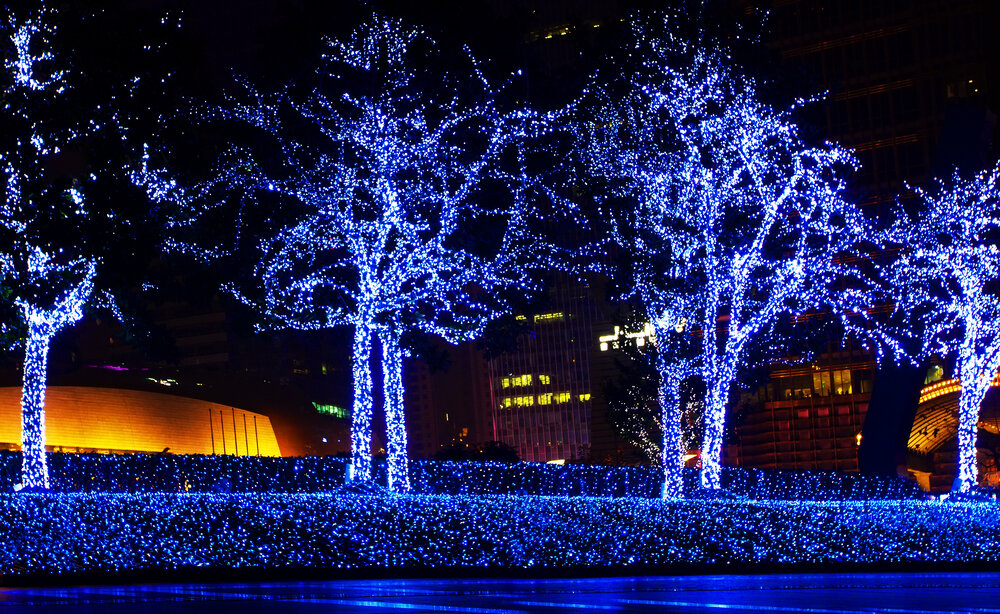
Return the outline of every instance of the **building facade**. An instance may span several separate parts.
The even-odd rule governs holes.
[[[548,311],[541,313],[520,316],[530,330],[519,337],[517,351],[496,357],[489,361],[494,439],[513,446],[522,460],[541,462],[586,459],[590,453],[592,416],[591,343],[594,320],[597,316],[597,307],[588,287],[580,284],[561,284],[549,291]]]

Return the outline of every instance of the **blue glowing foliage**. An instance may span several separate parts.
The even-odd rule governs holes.
[[[968,179],[955,175],[947,186],[940,182],[935,190],[914,190],[921,207],[914,217],[900,210],[894,223],[886,233],[886,242],[899,247],[899,256],[886,271],[888,286],[895,295],[896,307],[911,315],[913,326],[909,334],[920,336],[924,355],[956,356],[956,374],[962,384],[959,402],[958,442],[959,446],[958,474],[953,486],[955,492],[969,491],[978,485],[976,446],[980,407],[1000,366],[1000,297],[995,293],[1000,277],[1000,251],[997,238],[1000,231],[1000,170],[999,166]]]
[[[228,492],[311,493],[341,490],[351,460],[337,457],[267,457],[220,455],[104,454],[48,453],[51,489],[60,492]],[[543,463],[413,461],[408,464],[411,493],[431,495],[520,495],[655,498],[661,496],[662,472],[655,466],[558,465]],[[733,496],[757,500],[821,501],[922,499],[926,495],[913,481],[897,477],[826,471],[790,471],[728,467],[722,471],[722,485]],[[0,480],[16,476],[20,466],[18,453],[0,451]],[[388,485],[387,462],[373,463],[375,486]],[[685,469],[682,474],[686,485],[694,489],[699,479],[697,470]]]
[[[299,213],[273,222],[281,227],[261,242],[254,276],[260,286],[232,291],[266,315],[267,325],[305,330],[344,326],[354,329],[352,435],[353,480],[371,480],[372,377],[369,362],[377,338],[382,348],[392,487],[406,490],[406,441],[402,388],[400,335],[416,330],[456,342],[476,338],[490,319],[511,310],[505,296],[536,290],[531,270],[556,268],[554,253],[530,227],[541,216],[528,193],[536,193],[520,164],[527,142],[548,133],[552,117],[501,108],[500,89],[492,87],[471,58],[464,74],[442,69],[435,45],[421,32],[396,21],[375,16],[345,40],[328,40],[317,87],[303,97],[294,93],[304,88],[291,86],[275,95],[263,95],[244,83],[242,93],[208,114],[210,118],[251,126],[263,132],[280,155],[256,156],[246,151],[234,151],[211,182],[187,192],[146,165],[135,174],[153,198],[172,199],[187,205],[195,218],[213,193],[238,193],[241,198],[283,203]]]
[[[623,99],[600,90],[593,92],[603,102],[597,120],[580,128],[590,174],[612,186],[609,195],[630,198],[637,204],[634,213],[605,216],[613,220],[610,237],[630,255],[632,294],[642,305],[661,338],[672,328],[688,326],[701,333],[696,357],[661,359],[661,398],[666,405],[676,404],[678,383],[695,373],[702,378],[707,391],[701,459],[703,487],[718,488],[726,405],[735,379],[753,346],[768,339],[781,318],[795,317],[812,308],[829,307],[835,314],[864,313],[870,297],[867,290],[841,290],[844,279],[859,277],[844,257],[866,238],[867,227],[861,213],[843,198],[844,174],[857,165],[850,151],[829,143],[814,148],[804,142],[791,116],[794,109],[779,110],[760,101],[756,82],[738,72],[726,55],[700,40],[697,46],[669,36],[650,36],[639,26],[635,53],[642,54],[642,63],[628,83]],[[664,422],[679,419],[680,410],[663,407]],[[861,280],[848,288],[869,288],[869,284]],[[667,430],[672,451],[676,429]],[[672,481],[667,467],[667,489]]]
[[[801,569],[802,564],[997,563],[1000,559],[1000,538],[996,530],[1000,509],[994,502],[868,501],[847,502],[715,500],[666,501],[636,498],[433,495],[396,496],[391,494],[278,494],[257,492],[233,494],[92,494],[0,495],[5,512],[0,518],[0,572],[6,577],[34,574],[110,573],[185,570],[327,570],[443,569],[451,573],[472,568],[503,570],[519,569],[679,566],[689,571],[692,565]]]

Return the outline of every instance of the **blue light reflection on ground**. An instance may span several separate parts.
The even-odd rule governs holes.
[[[583,611],[610,612],[814,612],[832,614],[866,612],[901,614],[940,612],[1000,613],[1000,573],[902,573],[898,574],[820,574],[736,576],[623,577],[574,579],[444,579],[364,580],[235,584],[177,584],[0,589],[0,613],[25,611],[40,612],[219,612],[235,609],[249,613],[282,610],[283,614],[322,612],[450,612],[484,614]]]

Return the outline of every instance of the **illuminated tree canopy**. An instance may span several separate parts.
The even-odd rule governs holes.
[[[897,308],[907,311],[913,323],[910,333],[920,335],[925,355],[955,356],[957,376],[962,383],[959,404],[959,471],[952,488],[953,492],[965,492],[975,488],[978,482],[976,447],[980,407],[1000,366],[1000,297],[996,294],[1000,279],[1000,166],[965,180],[956,174],[948,184],[941,183],[933,190],[915,190],[920,205],[918,213],[912,216],[902,211],[887,232],[886,241],[899,247],[899,256],[887,270],[887,283],[896,296]]]
[[[859,290],[837,290],[856,273],[841,256],[851,253],[866,236],[866,225],[860,212],[843,198],[844,174],[856,165],[850,151],[829,143],[814,148],[805,143],[792,117],[793,109],[775,109],[760,100],[756,82],[738,73],[727,56],[705,44],[688,44],[670,37],[647,36],[640,28],[636,49],[643,59],[620,101],[607,93],[603,116],[586,128],[590,172],[611,182],[616,196],[632,198],[638,206],[634,214],[616,217],[610,236],[629,256],[634,292],[660,337],[687,323],[698,333],[700,348],[695,359],[660,362],[661,397],[667,405],[676,403],[677,384],[695,369],[706,387],[701,483],[706,488],[718,488],[726,407],[732,385],[754,346],[768,342],[781,318],[794,317],[814,308],[827,307],[835,313],[864,312],[868,294]],[[680,410],[663,407],[664,422],[679,418]],[[666,494],[672,484],[668,468]]]
[[[550,118],[525,111],[501,109],[500,90],[490,85],[476,62],[469,57],[461,72],[442,65],[435,44],[421,32],[392,19],[374,17],[345,40],[329,40],[315,87],[302,96],[300,83],[273,95],[263,95],[248,85],[223,108],[212,110],[211,118],[259,128],[270,144],[260,152],[233,151],[217,177],[186,194],[147,166],[137,176],[154,197],[183,201],[197,217],[201,204],[222,193],[284,206],[292,223],[275,219],[278,230],[261,241],[254,271],[255,287],[233,289],[244,301],[265,314],[267,325],[305,330],[344,326],[354,329],[352,433],[353,480],[371,480],[371,423],[373,408],[373,379],[369,364],[376,338],[381,346],[391,489],[408,490],[401,337],[415,330],[454,342],[476,338],[490,319],[511,309],[504,297],[536,289],[531,270],[556,268],[555,252],[531,228],[542,213],[533,205],[535,189],[522,171],[525,142],[548,133]]]

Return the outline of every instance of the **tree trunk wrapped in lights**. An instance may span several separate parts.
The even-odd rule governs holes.
[[[403,368],[403,355],[398,335],[393,331],[387,330],[380,337],[383,353],[382,363],[383,369],[386,421],[389,489],[395,492],[406,492],[410,490],[407,447],[406,426],[404,407],[404,390],[402,374]]]
[[[48,355],[51,335],[40,326],[31,326],[25,349],[25,356],[21,403],[21,419],[22,477],[17,489],[26,488],[34,490],[44,490],[49,488],[47,461],[45,451],[45,420],[44,409]]]
[[[760,101],[756,82],[739,74],[726,54],[702,39],[690,44],[677,35],[649,34],[651,27],[638,26],[632,56],[639,64],[622,85],[626,96],[616,95],[621,87],[593,88],[589,95],[597,100],[597,120],[581,123],[580,134],[590,176],[606,183],[607,205],[611,237],[626,256],[627,295],[640,301],[651,318],[684,315],[700,333],[701,348],[695,369],[706,387],[701,482],[704,488],[719,489],[726,409],[731,387],[752,350],[772,336],[776,322],[813,308],[828,307],[838,314],[864,313],[871,285],[860,279],[845,291],[837,291],[844,279],[860,277],[841,255],[853,253],[870,232],[860,212],[843,198],[845,173],[857,164],[848,150],[828,143],[815,148],[806,144],[791,116],[794,108],[781,111]],[[663,386],[684,377],[689,365],[661,362]],[[614,208],[615,202],[625,199],[629,206]],[[674,420],[680,412],[662,411]]]
[[[663,470],[664,480],[661,496],[665,499],[683,498],[683,456],[685,451],[683,446],[681,385],[686,374],[685,370],[676,368],[670,361],[668,354],[668,341],[673,334],[686,334],[683,329],[675,331],[672,327],[657,325],[656,330],[657,352],[656,361],[659,378],[658,401],[661,414],[662,441],[661,452],[661,462]]]
[[[1000,250],[997,239],[1000,228],[1000,165],[965,180],[956,173],[947,186],[941,182],[935,190],[915,190],[920,207],[911,215],[900,209],[894,223],[886,232],[886,241],[899,247],[899,255],[887,269],[887,285],[895,296],[897,308],[910,314],[911,329],[900,332],[921,339],[924,355],[956,356],[956,374],[962,385],[959,402],[958,446],[959,450],[958,473],[952,488],[952,492],[968,492],[978,485],[976,447],[980,407],[1000,366],[1000,299],[995,292],[1000,279]]]
[[[371,423],[373,402],[372,397],[373,384],[371,369],[371,360],[373,331],[369,324],[363,323],[355,326],[352,350],[352,380],[354,391],[351,419],[351,436],[352,448],[351,479],[366,482],[372,479],[371,449],[372,441]]]
[[[25,356],[21,405],[22,415],[22,477],[17,489],[45,490],[49,488],[48,472],[45,451],[45,418],[44,409],[48,354],[51,340],[61,329],[82,319],[84,306],[91,298],[96,267],[93,261],[62,266],[56,263],[46,254],[36,250],[30,259],[29,271],[34,277],[29,281],[39,285],[59,283],[65,285],[74,284],[49,306],[40,307],[21,298],[18,303],[28,327]],[[79,277],[76,282],[68,281],[75,275]]]

